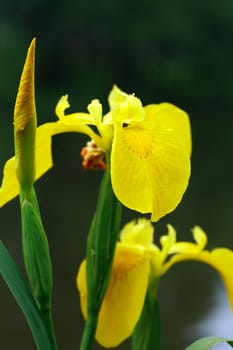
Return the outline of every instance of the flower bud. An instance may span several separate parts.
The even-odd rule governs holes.
[[[33,39],[27,53],[26,59],[20,81],[14,112],[14,128],[15,150],[15,156],[16,160],[15,165],[15,169],[18,180],[21,186],[30,188],[34,182],[35,176],[35,146],[36,124],[37,124],[36,117],[35,99],[34,92],[34,77],[35,55],[35,39]]]

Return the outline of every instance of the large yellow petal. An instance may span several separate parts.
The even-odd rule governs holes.
[[[169,127],[172,128],[184,143],[185,147],[191,156],[192,145],[191,132],[191,128],[189,118],[187,114],[181,109],[172,104],[168,103],[161,103],[156,105],[148,105],[144,107],[145,111],[146,111],[146,115],[145,119],[149,121],[149,120],[153,121],[156,113],[156,119],[157,123],[165,124]]]
[[[131,335],[136,324],[140,316],[144,302],[148,283],[149,269],[149,258],[144,249],[140,247],[118,243],[113,265],[113,269],[107,290],[99,314],[96,335],[96,340],[103,346],[108,348],[117,346]],[[87,299],[85,262],[81,266],[78,274],[77,283],[80,294],[81,309],[86,318],[86,307]]]
[[[190,175],[190,163],[191,141],[190,131],[188,117],[186,113],[174,106],[169,104],[145,106],[145,121],[130,124],[120,123],[115,123],[115,131],[113,141],[111,157],[111,174],[113,189],[117,197],[123,204],[131,209],[144,213],[152,213],[152,220],[156,221],[163,216],[175,209],[182,197],[187,187]]]
[[[36,174],[35,178],[36,180],[49,170],[53,166],[52,153],[52,136],[60,133],[69,132],[78,132],[83,133],[89,135],[93,139],[97,139],[98,142],[102,142],[100,141],[100,137],[93,132],[88,126],[78,124],[76,120],[73,121],[72,118],[66,117],[65,122],[61,121],[48,123],[42,125],[37,129],[36,136],[36,145],[35,149],[36,155]],[[1,207],[18,195],[19,192],[18,183],[15,172],[15,157],[11,157],[5,164],[3,172],[3,178],[2,183],[0,189],[0,207]]]

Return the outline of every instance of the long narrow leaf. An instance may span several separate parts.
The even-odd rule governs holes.
[[[14,297],[18,304],[22,310],[28,322],[30,328],[32,332],[38,350],[55,350],[53,342],[43,322],[42,316],[33,298],[31,293],[24,280],[18,268],[2,242],[0,240],[0,272]]]
[[[206,350],[211,348],[216,345],[220,343],[226,343],[232,347],[233,347],[233,341],[228,339],[215,337],[205,337],[196,341],[186,348],[185,350]]]

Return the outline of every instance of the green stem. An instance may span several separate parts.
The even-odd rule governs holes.
[[[81,342],[80,349],[81,350],[91,350],[93,346],[95,335],[96,328],[97,324],[97,316],[95,315],[89,315],[86,321],[84,330]]]
[[[80,350],[87,350],[91,349],[94,341],[97,323],[98,314],[107,288],[112,266],[115,249],[119,233],[121,217],[121,205],[116,198],[113,192],[110,173],[110,162],[108,159],[108,166],[101,183],[96,210],[89,230],[87,248],[87,264],[86,268],[87,290],[87,305],[88,313]]]
[[[41,312],[41,315],[44,322],[44,324],[48,331],[48,333],[51,338],[51,342],[54,346],[54,349],[57,350],[58,348],[57,346],[55,334],[53,322],[51,312],[50,310],[49,310],[45,312]]]
[[[145,300],[143,309],[139,320],[134,330],[132,338],[132,350],[160,350],[161,346],[160,341],[161,336],[160,333],[160,320],[159,309],[158,304],[156,298],[156,293],[158,285],[158,280],[152,277],[150,280]]]

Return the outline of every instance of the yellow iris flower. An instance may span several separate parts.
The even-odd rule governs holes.
[[[168,234],[160,238],[161,248],[153,244],[153,227],[149,221],[145,219],[139,219],[138,222],[133,221],[127,224],[120,233],[120,240],[117,244],[110,281],[102,304],[98,318],[98,324],[96,334],[96,340],[105,347],[115,347],[131,335],[142,311],[144,300],[148,286],[149,278],[153,278],[158,279],[168,271],[174,264],[188,260],[193,260],[203,262],[211,266],[218,271],[224,283],[232,309],[233,309],[233,251],[225,248],[217,248],[211,251],[205,250],[207,242],[207,237],[203,230],[199,227],[195,227],[192,231],[195,243],[187,242],[176,242],[176,232],[172,226],[168,224]],[[80,294],[81,310],[86,318],[87,293],[86,286],[86,262],[82,261],[77,277],[77,286]]]
[[[110,156],[111,168],[111,177],[113,189],[117,197],[125,206],[142,213],[152,213],[152,220],[156,221],[164,215],[172,211],[179,203],[187,187],[190,175],[191,134],[188,115],[184,111],[169,103],[154,104],[143,107],[141,101],[133,95],[129,95],[114,86],[109,96],[110,111],[102,118],[102,106],[98,100],[93,100],[88,106],[88,113],[73,113],[65,115],[65,110],[69,107],[68,96],[63,96],[58,103],[56,109],[57,121],[43,124],[37,128],[35,151],[36,170],[35,179],[37,179],[50,169],[53,165],[51,148],[52,136],[63,132],[80,132],[89,136],[91,140],[83,153],[84,157],[84,162],[99,167],[104,167],[102,158],[104,154]],[[4,169],[3,180],[0,189],[0,207],[18,195],[18,184],[15,174],[15,158],[13,157],[6,162]]]

